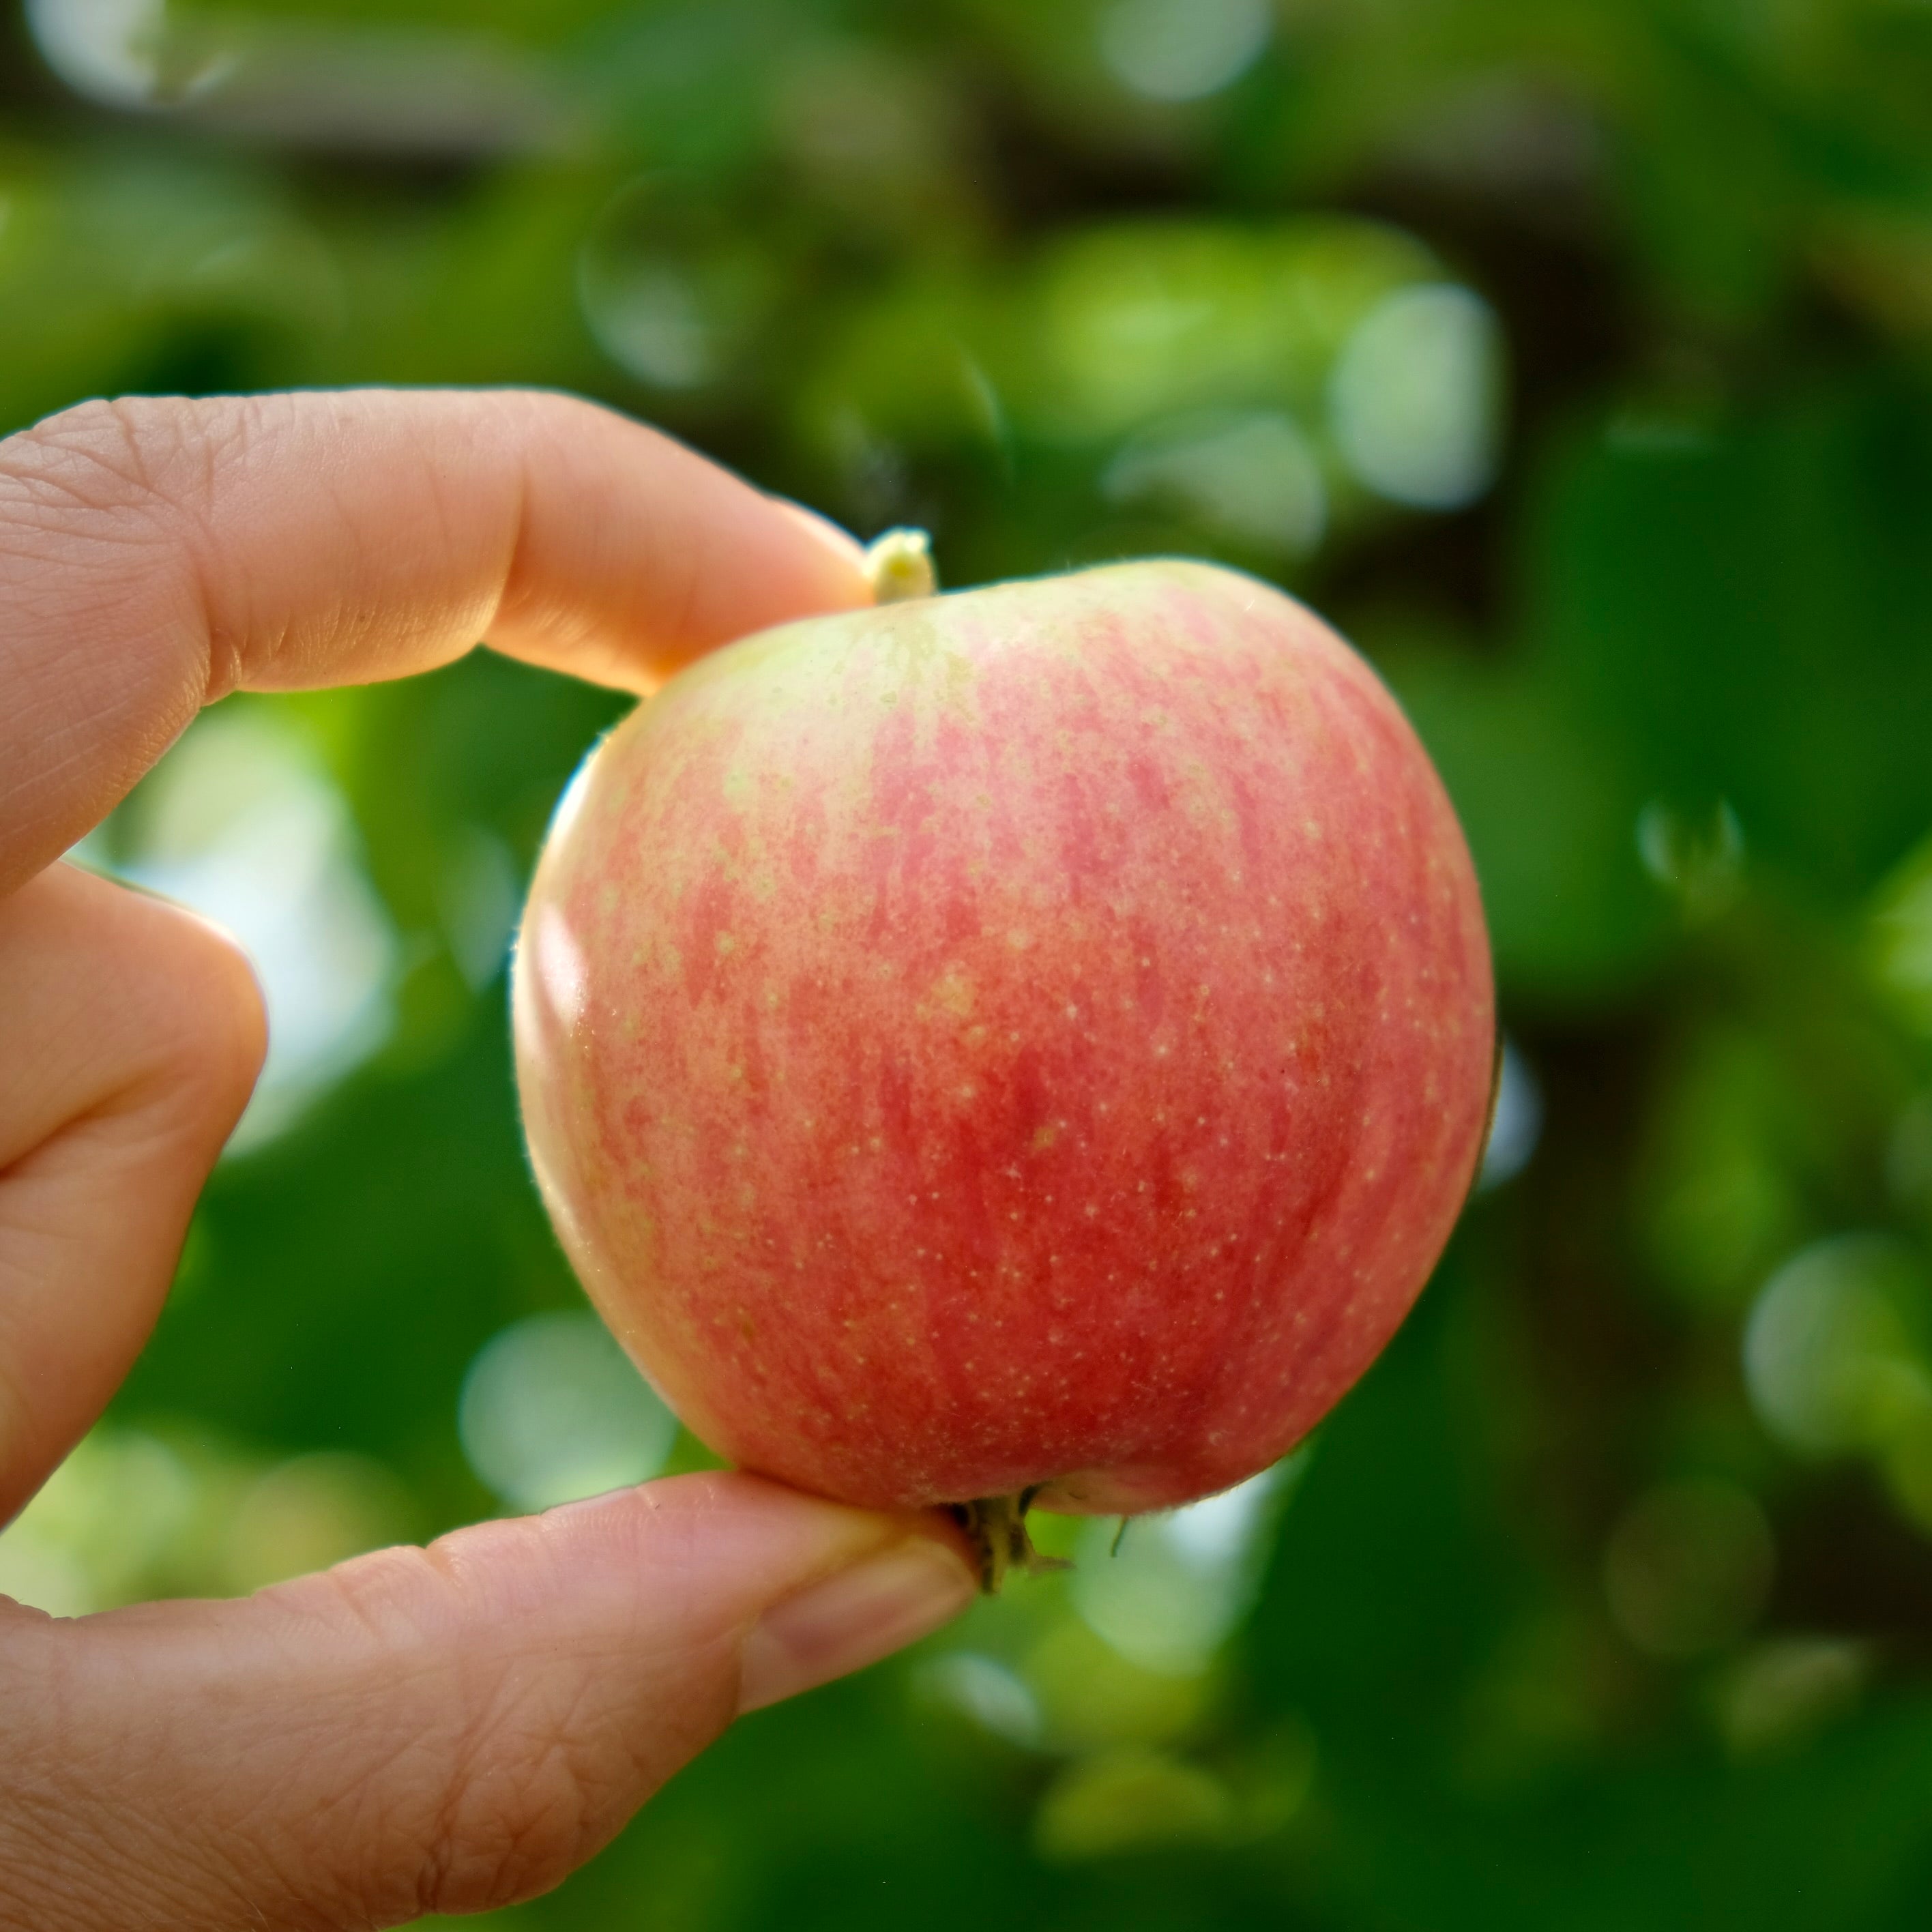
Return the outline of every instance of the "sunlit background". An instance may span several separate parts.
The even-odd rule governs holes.
[[[923,524],[953,584],[1176,549],[1223,558],[1306,595],[1370,653],[1428,740],[1466,819],[1493,925],[1508,1045],[1496,1126],[1469,1214],[1414,1318],[1315,1441],[1232,1495],[1132,1527],[1048,1526],[1071,1571],[1018,1585],[907,1658],[742,1725],[561,1893],[486,1922],[504,1928],[1906,1928],[1932,1908],[1932,8],[1913,0],[319,0],[298,6],[27,0],[0,24],[0,430],[92,394],[375,382],[554,384],[646,416],[860,530]],[[409,686],[222,706],[196,726],[82,856],[210,910],[248,944],[267,988],[274,1042],[261,1090],[207,1195],[156,1339],[106,1421],[0,1540],[0,1589],[64,1612],[166,1592],[238,1592],[363,1548],[704,1461],[582,1308],[527,1184],[508,1070],[503,968],[524,881],[548,812],[612,698],[485,657]]]

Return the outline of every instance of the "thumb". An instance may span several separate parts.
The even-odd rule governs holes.
[[[521,1520],[478,1525],[422,1549],[388,1550],[234,1603],[159,1604],[63,1623],[8,1606],[0,1624],[0,1926],[52,1932],[394,1926],[427,1912],[475,1912],[550,1888],[613,1837],[641,1802],[736,1714],[868,1663],[945,1621],[970,1600],[974,1582],[939,1520],[892,1518],[838,1507],[744,1474],[675,1478]]]

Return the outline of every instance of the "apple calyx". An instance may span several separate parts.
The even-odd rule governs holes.
[[[1045,1555],[1034,1546],[1024,1522],[1027,1512],[1041,1486],[1036,1485],[1017,1492],[948,1505],[948,1510],[962,1529],[976,1552],[982,1594],[998,1595],[1008,1568],[1017,1568],[1033,1576],[1071,1568],[1066,1560]]]
[[[865,565],[876,604],[881,604],[929,596],[937,592],[938,582],[928,533],[920,528],[902,527],[886,530],[866,548]]]

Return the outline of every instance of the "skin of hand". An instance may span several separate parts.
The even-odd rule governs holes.
[[[0,443],[0,1523],[18,1510],[98,1415],[146,1340],[166,1290],[196,1194],[251,1090],[265,1045],[259,992],[232,943],[190,914],[59,862],[206,705],[236,689],[286,690],[400,676],[453,661],[481,640],[515,657],[643,693],[706,648],[776,621],[869,601],[856,544],[651,430],[578,400],[538,393],[367,392],[86,404]],[[845,1509],[742,1474],[678,1478],[360,1558],[238,1601],[155,1604],[61,1621],[0,1598],[0,1927],[40,1932],[382,1927],[509,1904],[552,1887],[612,1837],[643,1800],[736,1715],[862,1666],[946,1621],[970,1600],[974,1579],[946,1525]]]

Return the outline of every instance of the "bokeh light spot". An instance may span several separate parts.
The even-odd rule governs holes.
[[[1756,1498],[1733,1482],[1697,1477],[1659,1485],[1640,1496],[1618,1521],[1606,1545],[1604,1561],[1604,1588],[1612,1617],[1630,1643],[1648,1654],[1670,1660],[1690,1658],[1721,1648],[1747,1632],[1762,1609],[1772,1579],[1774,1552],[1769,1526]]]
[[[662,1468],[676,1437],[676,1420],[593,1315],[571,1312],[532,1316],[500,1333],[478,1353],[466,1374],[459,1402],[459,1430],[466,1456],[480,1480],[516,1509],[537,1510],[646,1480]]]
[[[118,106],[146,106],[158,90],[166,9],[164,0],[26,0],[27,26],[42,55],[59,77],[76,92],[105,104]]]
[[[1661,800],[1652,800],[1640,812],[1635,829],[1638,854],[1648,874],[1678,898],[1686,918],[1695,924],[1717,916],[1735,903],[1742,890],[1746,848],[1741,824],[1729,801],[1720,799],[1701,821],[1676,811]]]
[[[257,711],[206,716],[158,766],[137,795],[131,815],[131,856],[116,869],[130,880],[190,907],[232,934],[248,955],[262,988],[269,1022],[267,1062],[230,1150],[247,1150],[287,1129],[314,1100],[383,1043],[393,1024],[391,989],[398,956],[395,933],[364,871],[361,847],[347,802],[299,734]]]
[[[1494,1111],[1476,1182],[1477,1192],[1484,1192],[1502,1184],[1520,1172],[1533,1154],[1542,1130],[1544,1107],[1541,1090],[1527,1062],[1512,1042],[1505,1038],[1502,1045]]]
[[[452,956],[472,988],[479,990],[494,980],[506,962],[522,897],[517,868],[508,848],[500,838],[474,826],[460,830],[438,883],[437,904]]]
[[[1077,1616],[1062,1618],[1036,1645],[1026,1658],[1025,1675],[1038,1700],[1049,1746],[1064,1750],[1089,1750],[1131,1744],[1161,1744],[1183,1736],[1198,1724],[1214,1693],[1216,1679],[1212,1671],[1183,1675],[1147,1669],[1130,1660]]]
[[[1868,928],[1866,956],[1876,982],[1895,1010],[1923,1036],[1932,1038],[1932,838],[1916,848],[1882,884],[1874,902]]]
[[[365,1455],[325,1451],[294,1458],[264,1472],[239,1498],[223,1538],[222,1564],[227,1586],[238,1594],[335,1564],[353,1556],[406,1540],[414,1527],[410,1495],[388,1468]]]
[[[1717,1686],[1715,1711],[1720,1731],[1733,1757],[1743,1761],[1781,1756],[1800,1747],[1856,1706],[1871,1675],[1871,1658],[1865,1646],[1841,1638],[1797,1636],[1768,1641],[1748,1651]]]
[[[1082,1535],[1070,1588],[1075,1606],[1088,1627],[1127,1660],[1150,1671],[1184,1676],[1203,1670],[1252,1607],[1258,1593],[1272,1523],[1302,1466],[1304,1451],[1222,1494],[1172,1512],[1133,1519],[1115,1550],[1114,1526],[1096,1520]]]
[[[1768,1281],[1752,1309],[1744,1336],[1743,1360],[1747,1388],[1755,1412],[1772,1434],[1801,1453],[1822,1455],[1878,1447],[1932,1406],[1932,1384],[1911,1334],[1906,1315],[1918,1298],[1920,1285],[1913,1258],[1898,1242],[1877,1234],[1850,1234],[1815,1244],[1789,1261]]]
[[[620,366],[645,381],[670,390],[698,388],[711,379],[717,366],[712,335],[689,280],[668,263],[632,262],[622,273],[588,256],[582,285],[585,314],[599,344]]]
[[[1225,1786],[1208,1772],[1163,1752],[1131,1746],[1078,1760],[1067,1766],[1042,1798],[1036,1822],[1036,1842],[1042,1857],[1054,1862],[1072,1862],[1154,1846],[1216,1843],[1228,1834],[1235,1812]]]
[[[135,1599],[192,1535],[202,1499],[195,1473],[172,1448],[143,1432],[102,1426],[84,1438],[0,1536],[0,1593],[56,1616],[84,1614]]]
[[[1206,98],[1230,86],[1251,67],[1269,42],[1273,22],[1268,0],[1115,0],[1100,20],[1100,46],[1103,62],[1113,75],[1130,91],[1154,100],[1180,102]]]
[[[956,1711],[982,1730],[1016,1745],[1030,1748],[1040,1742],[1042,1730],[1042,1714],[1032,1690],[1016,1673],[995,1659],[973,1652],[958,1652],[932,1660],[918,1672],[915,1687],[922,1696]]]
[[[1439,511],[1460,508],[1479,497],[1493,480],[1500,448],[1503,353],[1501,329],[1490,307],[1468,290],[1450,284],[1429,284],[1401,290],[1379,302],[1351,332],[1335,364],[1330,388],[1330,416],[1336,444],[1354,476],[1371,490],[1400,503]]]
[[[1318,546],[1326,528],[1328,500],[1318,458],[1298,424],[1282,411],[1186,416],[1154,426],[1132,439],[1114,458],[1102,479],[1104,493],[1113,501],[1169,506],[1220,536],[1291,556],[1304,555]]]
[[[580,308],[592,337],[612,361],[640,382],[674,394],[699,391],[724,380],[738,365],[778,293],[771,257],[748,245],[736,226],[703,190],[684,175],[656,173],[641,176],[618,190],[592,221],[578,254],[577,287]]]

